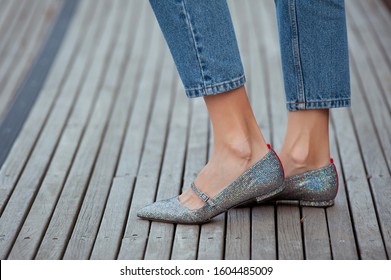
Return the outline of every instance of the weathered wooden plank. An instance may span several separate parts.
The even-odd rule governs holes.
[[[13,191],[12,196],[8,202],[6,207],[0,219],[0,228],[4,237],[1,241],[2,243],[0,255],[5,257],[12,244],[30,206],[39,188],[43,176],[46,171],[49,162],[51,158],[66,119],[72,104],[75,94],[67,92],[66,94],[60,96],[55,106],[57,109],[48,121],[42,132],[33,152],[26,166],[22,175],[19,179],[18,183]]]
[[[192,107],[189,139],[187,149],[187,153],[185,167],[184,181],[182,191],[186,190],[195,179],[199,172],[206,163],[208,150],[208,124],[209,122],[206,107],[202,99],[193,99],[191,102]],[[197,255],[199,239],[200,225],[177,225],[174,240],[171,259],[182,260],[186,260],[197,259]],[[220,223],[220,217],[216,217],[210,223]],[[206,251],[201,253],[205,255]]]
[[[57,148],[39,191],[21,229],[10,254],[9,259],[33,259],[48,224],[59,196],[73,158],[75,153],[92,105],[92,100],[86,100],[90,94],[90,99],[92,99],[92,91],[85,92],[79,97],[74,109],[67,123]],[[93,47],[93,43],[99,26],[95,26],[95,30],[81,30],[78,40],[85,38],[71,71],[71,75],[67,80],[75,82],[79,76],[82,81],[91,61],[93,52],[87,52]],[[91,1],[84,1],[80,9],[79,17],[75,18],[75,25],[87,26],[94,14],[94,7]],[[68,41],[63,44],[71,44],[74,42]],[[74,29],[73,32],[78,32]]]
[[[148,78],[143,78],[144,75],[149,77],[151,73],[157,75],[162,67],[160,57],[165,54],[152,49],[148,49],[149,46],[156,46],[159,44],[157,28],[151,28],[149,21],[142,27],[151,31],[144,38],[144,52],[147,53],[143,71],[143,75],[139,76],[138,80],[140,81],[135,90],[139,91],[132,113],[125,142],[116,176],[128,178],[127,180],[136,179],[138,171],[140,168],[140,160],[143,154],[146,134],[149,124],[150,109],[153,97],[153,93],[157,87],[158,80],[152,83]],[[143,258],[144,248],[133,252],[134,244],[138,244],[141,242],[146,242],[145,237],[141,235],[139,240],[139,232],[132,232],[134,229],[133,221],[138,219],[136,216],[136,212],[140,207],[144,206],[143,202],[138,206],[136,206],[132,213],[127,215],[124,225],[126,228],[122,241],[118,258],[123,259],[131,258],[130,254],[138,254],[138,258]],[[133,185],[128,187],[130,192],[134,193],[134,187]],[[151,11],[147,9],[148,13],[147,18],[152,16]],[[152,42],[147,42],[148,38],[152,38]],[[147,165],[144,163],[144,169],[147,169]],[[128,209],[135,205],[131,205]],[[147,223],[147,221],[140,221]]]
[[[372,199],[358,145],[356,138],[347,109],[341,109],[333,111],[332,118],[337,138],[341,160],[343,167],[345,179],[347,186],[347,191],[358,247],[360,254],[360,258],[365,259],[386,259],[385,250]]]
[[[98,43],[92,64],[85,80],[85,86],[82,91],[91,91],[97,95],[94,98],[95,103],[93,111],[85,131],[65,184],[37,254],[35,258],[42,259],[58,259],[62,257],[66,244],[80,208],[80,204],[85,193],[85,189],[89,179],[103,135],[115,98],[115,94],[113,96],[111,87],[104,88],[103,86],[107,65],[110,61],[114,42],[116,37],[114,34],[119,21],[118,17],[121,13],[117,2],[113,3],[104,1],[104,8],[107,12],[107,24],[104,20],[100,26],[103,38]],[[117,6],[116,10],[113,6]]]
[[[358,259],[358,254],[349,207],[347,199],[346,188],[341,160],[340,159],[334,130],[334,126],[330,125],[329,132],[330,130],[330,147],[331,155],[335,163],[338,175],[338,193],[333,206],[326,209],[327,218],[331,249],[333,259],[346,260],[354,260]],[[334,110],[330,111],[334,113]]]
[[[0,1],[0,23],[2,23],[4,21],[4,17],[6,17],[3,15],[7,15],[11,6],[12,6],[11,3],[15,1]],[[1,26],[3,25],[0,25],[0,27]]]
[[[278,253],[277,252],[278,259],[287,260],[297,260],[304,259],[303,244],[301,237],[300,214],[299,208],[297,204],[287,205],[288,204],[280,205],[277,202],[277,231]]]
[[[305,255],[306,259],[328,260],[331,259],[331,254],[327,223],[322,221],[326,221],[325,209],[318,208],[302,207],[302,217],[303,225],[304,239]]]
[[[115,46],[113,46],[113,55],[109,64],[103,87],[108,89],[114,91],[117,96],[111,116],[98,155],[77,220],[73,228],[72,236],[68,242],[66,250],[63,259],[89,259],[106,203],[116,166],[126,126],[129,113],[123,113],[130,111],[130,107],[133,100],[133,95],[124,90],[119,92],[118,91],[125,72],[123,70],[129,62],[129,51],[131,47],[127,45],[134,40],[129,36],[136,31],[129,32],[128,27],[130,23],[132,13],[130,5],[126,6],[126,2],[119,0],[119,4],[124,13],[119,16],[124,20],[114,28],[118,32]]]
[[[273,205],[264,204],[252,208],[251,242],[251,259],[262,260],[268,260],[277,258],[277,249],[275,214],[275,206]]]
[[[388,209],[391,205],[387,200],[382,199],[383,195],[388,193],[389,187],[386,183],[388,179],[382,180],[384,178],[390,178],[390,174],[383,151],[380,143],[378,130],[388,131],[390,127],[386,125],[387,120],[383,122],[382,128],[376,119],[372,117],[373,113],[379,111],[375,103],[367,99],[366,94],[363,92],[364,88],[361,84],[363,83],[363,78],[360,79],[358,71],[354,71],[352,79],[354,91],[358,93],[356,96],[356,104],[352,108],[352,114],[358,139],[361,144],[360,148],[362,152],[365,165],[370,184],[373,197],[377,203],[375,205],[380,225],[381,225],[382,235],[388,254],[391,254],[391,240],[390,231],[391,227],[389,214],[382,209]],[[360,43],[361,47],[367,45],[366,49],[357,50],[357,54],[369,53],[367,61],[371,59],[376,66],[374,71],[369,71],[363,70],[363,77],[381,75],[378,68],[383,72],[387,73],[391,76],[390,68],[388,68],[384,60],[381,60],[382,53],[378,51],[377,46],[370,42],[377,42],[372,33],[361,23],[357,24],[356,18],[363,16],[365,19],[365,15],[356,12],[357,7],[351,7],[352,16],[350,22],[354,31],[351,35],[352,43]],[[380,178],[381,180],[374,180],[375,185],[372,185],[372,179]],[[388,112],[382,112],[383,120]],[[361,67],[356,64],[353,71]],[[376,93],[380,96],[380,91]],[[366,143],[372,143],[368,146]],[[357,62],[356,59],[352,62]],[[384,149],[389,149],[389,146]],[[384,181],[384,184],[379,183]]]
[[[225,232],[226,232],[225,227],[226,222],[225,221],[226,214],[221,214],[213,219],[213,222],[202,225],[200,234],[199,239],[197,259],[200,260],[210,260],[215,259],[219,260],[224,258],[224,252]]]
[[[251,246],[250,242],[251,238],[251,223],[250,218],[251,213],[249,208],[236,208],[230,210],[227,215],[226,245],[225,254],[225,259],[239,259],[246,260],[250,259],[251,253]]]
[[[23,81],[17,89],[13,103],[8,112],[4,117],[4,119],[0,124],[0,140],[2,147],[0,151],[0,165],[3,165],[30,112],[40,92],[41,92],[49,71],[56,57],[72,19],[77,6],[77,0],[70,0],[65,2],[60,11],[59,15],[56,19],[52,28],[36,59],[27,74]]]
[[[19,42],[13,42],[13,48],[7,56],[7,60],[2,62],[3,69],[6,69],[5,75],[2,75],[2,82],[0,82],[0,88],[2,88],[2,92],[0,95],[0,112],[7,111],[16,93],[16,91],[30,67],[38,52],[39,48],[44,42],[44,38],[61,6],[61,2],[43,1],[38,1],[41,5],[31,12],[33,20],[28,23],[28,27],[25,31]],[[7,61],[9,63],[7,68]]]
[[[148,110],[140,103],[136,100],[129,111],[131,117],[127,124],[126,133],[123,144],[118,165],[107,202],[103,218],[96,238],[90,259],[116,259],[117,257],[127,218],[131,196],[133,191],[140,155],[142,151],[142,143],[144,139],[144,133],[145,129],[139,115],[148,114]],[[134,10],[140,16],[133,18],[132,28],[136,29],[136,34],[134,39],[130,40],[132,51],[130,60],[127,66],[125,77],[128,77],[122,81],[120,92],[127,92],[134,100],[140,94],[138,90],[139,80],[143,67],[134,67],[134,65],[142,65],[145,60],[148,53],[145,48],[147,36],[148,32],[144,32],[144,28],[150,28],[145,24],[147,20],[146,5],[139,1],[140,4]]]
[[[170,95],[173,91],[171,87],[174,71],[166,71],[158,78],[155,90],[161,91],[161,94],[157,94],[154,98],[156,99],[150,112],[151,121],[149,126],[142,158],[133,196],[125,234],[125,238],[131,236],[136,237],[132,240],[127,238],[126,240],[134,243],[128,244],[125,248],[123,241],[120,253],[120,258],[139,259],[144,257],[150,226],[150,222],[142,219],[138,218],[136,214],[138,209],[154,201],[158,183],[158,179],[161,168],[161,163],[164,151],[169,117],[170,113]],[[163,62],[164,60],[163,69],[167,69],[171,62],[167,54],[167,49],[163,48],[164,51]],[[152,52],[158,52],[156,48]],[[157,68],[160,68],[158,63]]]
[[[56,58],[52,70],[49,74],[41,93],[36,102],[30,114],[24,125],[9,154],[8,158],[4,163],[0,171],[0,190],[2,194],[0,197],[0,213],[4,210],[5,204],[11,193],[29,156],[38,136],[41,132],[43,125],[47,120],[48,115],[52,109],[52,104],[61,91],[58,90],[61,86],[73,62],[74,56],[74,49],[78,48],[79,42],[76,38],[78,33],[73,32],[69,32],[67,36],[68,40],[72,42],[69,46],[64,47]]]
[[[158,35],[158,27],[155,25],[148,27],[152,34],[153,44],[149,43],[152,47],[149,63],[145,69],[145,78],[140,79],[141,83],[140,88],[141,93],[140,100],[144,98],[148,101],[153,100],[145,105],[151,105],[151,109],[143,108],[147,112],[141,116],[144,118],[140,120],[143,124],[150,119],[147,135],[144,144],[141,162],[137,175],[137,179],[127,220],[126,229],[122,242],[118,258],[123,259],[142,259],[144,255],[148,237],[148,233],[151,222],[137,218],[137,211],[142,207],[154,201],[159,176],[166,138],[168,123],[170,97],[165,92],[172,94],[172,81],[173,71],[163,71],[160,69],[167,69],[172,62],[168,58],[168,49],[159,47],[163,42],[163,37]],[[153,84],[150,79],[152,73],[156,74]],[[153,16],[150,9],[148,9],[149,17]],[[155,95],[153,94],[157,91],[160,91]]]
[[[386,250],[388,259],[390,258],[391,248],[390,235],[391,237],[391,210],[390,212],[391,206],[390,200],[391,190],[391,177],[386,177],[384,178],[380,177],[378,178],[373,178],[369,179],[370,184],[373,191],[373,196],[375,204],[377,208],[377,213],[384,243]]]
[[[162,168],[156,200],[164,199],[178,195],[182,186],[182,178],[184,166],[184,161],[186,153],[187,140],[189,124],[189,117],[190,102],[183,92],[183,88],[175,75],[173,91],[175,99],[167,143],[164,155],[164,160]],[[163,223],[152,223],[145,255],[143,259],[170,259],[175,227],[173,224]],[[172,65],[172,71],[174,71],[174,66]]]
[[[356,5],[348,5],[350,18],[348,22],[352,32],[350,37],[351,41],[351,50],[353,58],[354,81],[357,86],[357,105],[352,108],[353,116],[357,137],[361,145],[361,149],[367,174],[367,178],[390,178],[390,174],[383,151],[387,154],[391,154],[391,149],[389,144],[391,141],[391,136],[388,128],[391,121],[391,116],[386,105],[388,100],[384,98],[386,94],[381,87],[380,79],[376,77],[379,73],[379,68],[386,73],[390,73],[390,69],[381,57],[383,55],[378,49],[378,44],[374,44],[377,39],[373,37],[373,33],[368,28],[367,21],[363,22],[365,15],[361,13]],[[375,204],[375,209],[379,222],[382,226],[382,236],[386,246],[390,254],[391,237],[390,234],[391,225],[389,216],[381,210],[389,207],[390,203],[380,198],[382,194],[386,194],[390,186],[379,184],[383,180],[379,180],[374,188],[370,183],[373,198],[377,197],[380,205]],[[373,92],[369,100],[364,92]],[[361,66],[370,65],[372,69]],[[372,143],[368,146],[366,143]]]
[[[380,70],[389,76],[383,76],[388,82],[391,90],[390,73],[390,69],[384,60],[384,55],[378,51],[378,44],[373,44],[377,41],[372,35],[374,34],[368,29],[368,21],[362,22],[365,17],[354,3],[347,2],[348,14],[348,23],[351,30],[350,43],[350,49],[357,65],[358,79],[363,92],[371,92],[370,99],[366,94],[362,94],[364,99],[367,104],[365,105],[376,129],[376,135],[380,140],[380,144],[385,154],[385,158],[391,167],[391,132],[388,128],[391,121],[390,107],[387,107],[387,100],[391,101],[390,92],[383,92],[381,80],[381,76],[377,77]],[[372,163],[367,167],[370,168],[368,175],[373,176],[385,175],[385,173],[389,174],[389,169],[383,164],[384,156],[374,158]],[[373,149],[373,147],[366,145],[361,145],[368,151]],[[368,153],[364,151],[364,155],[371,156],[372,150]]]
[[[32,3],[34,2],[29,3],[25,0],[18,1],[13,1],[14,5],[10,8],[7,15],[3,17],[2,23],[0,31],[2,36],[2,39],[0,43],[0,61],[4,61],[6,57],[6,50],[10,48],[10,44],[11,44],[15,41],[15,37],[11,37],[15,35],[17,39],[20,35],[20,29],[23,29],[25,26],[26,13],[34,7],[38,3]]]
[[[13,24],[16,22],[16,18],[18,17],[18,12],[22,9],[22,5],[16,1],[3,1],[2,4],[2,8],[0,8],[0,36],[5,40],[8,33],[10,33],[13,27]],[[0,51],[1,51],[6,41],[2,41],[1,43],[0,41]]]
[[[372,15],[368,18],[373,22],[375,32],[378,36],[378,40],[381,42],[383,49],[383,53],[386,61],[391,65],[391,54],[389,50],[391,46],[391,36],[389,36],[389,31],[391,27],[391,18],[389,10],[385,7],[382,1],[371,1],[368,3],[362,3],[362,4],[358,1],[362,9],[366,9],[366,12]]]
[[[38,24],[39,28],[42,21],[43,17],[37,17],[36,15],[42,8],[42,4],[46,5],[46,1],[34,1],[24,5],[25,12],[28,13],[18,23],[17,27],[20,26],[9,40],[3,50],[0,54],[1,67],[0,68],[0,87],[2,89],[0,96],[0,112],[5,112],[12,97],[13,93],[7,85],[11,82],[15,84],[14,78],[15,74],[19,74],[13,68],[15,63],[18,71],[18,62],[21,57],[23,57],[31,51],[31,47],[34,48],[36,41],[34,41],[26,46],[23,41],[29,37],[31,32],[33,32],[40,29],[35,28]]]
[[[391,61],[388,60],[387,54],[390,51],[384,50],[380,37],[388,37],[388,39],[391,43],[391,37],[389,34],[389,30],[391,27],[391,19],[389,25],[382,20],[382,15],[375,9],[373,1],[358,1],[355,6],[348,3],[349,9],[352,13],[351,22],[357,27],[356,32],[359,37],[361,37],[363,42],[370,54],[369,58],[372,62],[371,67],[378,78],[377,80],[382,89],[383,97],[386,100],[389,110],[391,110],[391,81],[389,77],[391,77]],[[388,15],[387,19],[391,18],[391,14]]]

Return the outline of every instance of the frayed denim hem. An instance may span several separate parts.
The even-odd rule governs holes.
[[[219,83],[204,87],[195,89],[185,89],[185,90],[187,97],[192,98],[201,97],[203,96],[214,95],[226,92],[240,87],[244,85],[246,81],[245,75],[242,75],[237,78],[225,82]]]
[[[343,107],[347,107],[351,106],[351,100],[350,98],[348,99],[326,100],[322,101],[316,101],[299,103],[289,102],[286,103],[286,107],[288,111],[294,111],[312,109],[327,109]]]

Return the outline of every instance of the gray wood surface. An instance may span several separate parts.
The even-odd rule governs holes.
[[[3,49],[0,45],[0,87],[2,90],[0,93],[0,121],[10,106],[18,88],[27,72],[32,64],[34,59],[48,32],[62,4],[62,1],[53,1],[49,0],[35,1],[30,1],[24,2],[17,0],[15,3],[19,2],[19,5],[13,5],[22,13],[14,18],[8,19],[11,23],[4,23],[3,27],[7,26],[7,33],[2,37]],[[5,16],[1,19],[7,19]],[[12,14],[12,10],[9,14],[8,15]]]
[[[167,125],[170,115],[170,108],[171,98],[173,91],[172,89],[173,71],[168,70],[169,62],[168,57],[164,55],[162,69],[166,69],[161,74],[159,81],[152,90],[157,93],[153,97],[153,107],[150,118],[150,123],[145,141],[145,145],[132,200],[125,236],[130,236],[138,235],[130,246],[122,244],[121,249],[121,257],[122,259],[125,255],[131,259],[140,259],[144,257],[146,247],[150,228],[150,222],[138,218],[136,214],[138,209],[145,205],[153,202],[157,191],[157,189],[166,139],[167,131]],[[159,49],[153,49],[153,52],[159,53]]]
[[[335,124],[335,129],[338,140],[338,145],[340,150],[341,162],[343,166],[344,174],[351,213],[353,220],[353,225],[355,230],[359,252],[362,259],[382,259],[386,258],[384,246],[380,231],[372,198],[361,157],[356,137],[354,133],[350,118],[348,114],[348,110],[336,110],[332,116],[333,123]]]
[[[36,259],[57,259],[62,258],[75,223],[84,197],[102,140],[104,136],[104,131],[114,102],[113,93],[109,92],[110,87],[104,88],[103,85],[105,81],[107,65],[104,62],[110,63],[110,56],[116,37],[112,35],[116,27],[116,22],[119,21],[118,16],[121,15],[121,8],[118,4],[118,2],[110,3],[103,1],[103,8],[106,12],[104,19],[98,23],[102,36],[96,49],[92,63],[88,69],[87,77],[82,80],[85,82],[82,91],[93,99],[95,103],[89,121],[79,145],[78,150],[74,158],[73,163],[51,219],[37,254]]]
[[[189,113],[190,105],[182,91],[177,76],[173,76],[173,84],[171,89],[160,88],[159,91],[167,97],[174,101],[171,106],[172,113],[162,168],[159,180],[159,187],[156,196],[156,200],[164,199],[175,196],[179,194],[182,186],[182,178],[185,160],[188,131]],[[152,222],[147,246],[144,259],[170,259],[174,235],[175,227],[173,224]],[[174,74],[174,65],[172,65],[165,71],[172,71]],[[171,96],[168,92],[172,92]]]
[[[64,123],[71,108],[76,91],[71,89],[68,93],[63,95],[58,99],[53,111],[55,112],[48,121],[41,134],[20,178],[2,214],[0,221],[0,227],[5,237],[2,241],[4,245],[0,250],[0,256],[5,256],[12,242],[24,219],[38,190],[44,174],[46,171],[59,137],[61,135]]]
[[[27,160],[31,153],[32,149],[36,143],[37,137],[40,135],[42,128],[47,120],[47,116],[53,110],[53,104],[60,92],[59,89],[63,83],[69,70],[69,66],[73,64],[73,46],[77,46],[79,42],[78,38],[74,36],[68,40],[72,41],[70,48],[63,48],[62,52],[57,58],[57,62],[50,73],[40,96],[37,100],[35,105],[30,114],[30,116],[26,121],[23,128],[15,142],[10,152],[7,160],[0,169],[0,190],[2,194],[0,197],[0,214],[4,209],[6,202],[9,198]]]
[[[338,193],[333,206],[326,209],[331,249],[333,259],[342,260],[348,259],[349,260],[359,259],[355,238],[351,217],[351,215],[346,192],[346,185],[341,161],[340,160],[338,145],[336,141],[336,135],[334,126],[330,125],[330,143],[331,155],[335,163],[338,175]]]
[[[107,70],[101,94],[109,96],[113,96],[114,102],[102,143],[98,155],[77,220],[73,228],[72,235],[68,242],[66,250],[63,259],[89,259],[103,214],[112,181],[114,175],[127,121],[128,114],[123,112],[129,112],[132,100],[132,95],[125,90],[119,92],[119,86],[124,78],[124,69],[128,63],[131,38],[132,33],[125,27],[130,24],[131,6],[126,2],[119,2],[121,13],[116,16],[123,19],[114,27],[117,32],[116,41],[110,51],[112,55]]]
[[[169,61],[165,55],[166,49],[160,50],[152,47],[151,52],[156,60],[151,60],[148,68],[146,68],[145,75],[149,76],[153,67],[162,73],[156,83],[149,86],[148,90],[150,95],[152,112],[150,116],[144,115],[146,119],[144,122],[150,120],[147,133],[144,144],[143,152],[138,173],[133,195],[124,238],[121,247],[120,258],[140,259],[144,256],[148,233],[150,226],[149,222],[144,220],[139,219],[136,215],[137,210],[143,206],[153,202],[157,189],[157,185],[160,172],[160,166],[164,152],[164,148],[167,130],[167,124],[169,117],[169,109],[170,95],[172,91],[171,85],[172,81],[172,71],[167,71]],[[141,88],[140,99],[145,94]],[[163,56],[163,61],[157,58]],[[162,72],[162,68],[166,70]],[[156,64],[160,60],[160,63]]]
[[[92,102],[82,102],[86,97],[81,95],[72,114],[69,118],[50,165],[37,195],[10,254],[9,258],[18,259],[29,259],[33,258],[44,234],[61,191],[77,148],[78,142],[81,136],[87,120]],[[81,79],[92,58],[91,56],[83,55],[83,53],[88,54],[88,49],[92,47],[92,44],[96,31],[92,30],[80,29],[77,25],[87,26],[86,24],[93,14],[94,10],[90,2],[85,1],[80,9],[80,16],[75,19],[75,24],[71,31],[71,38],[77,37],[80,41],[85,37],[82,48],[78,49],[73,45],[76,40],[67,40],[66,46],[76,51],[79,51],[72,69],[69,73],[71,73],[69,80],[76,82],[78,78]],[[68,94],[64,90],[62,94]],[[57,63],[61,64],[60,59]],[[71,59],[67,56],[66,59]]]
[[[92,253],[91,259],[114,259],[117,257],[120,244],[124,229],[134,185],[140,156],[144,133],[140,133],[146,129],[141,126],[145,125],[146,121],[142,122],[140,118],[140,110],[148,111],[142,106],[136,107],[136,99],[139,94],[137,83],[139,76],[136,74],[142,69],[137,67],[131,67],[131,65],[139,65],[145,58],[145,38],[146,36],[141,27],[146,21],[145,4],[132,11],[141,16],[139,17],[132,15],[132,26],[137,30],[130,42],[134,41],[131,52],[131,56],[127,65],[124,77],[129,77],[122,80],[120,92],[125,92],[134,99],[129,110],[128,123],[127,122],[126,132],[121,149],[118,164],[109,195],[102,220]],[[135,137],[138,133],[141,137]]]
[[[81,0],[64,41],[37,100],[0,172],[0,259],[8,259],[207,259],[388,259],[391,248],[391,169],[391,83],[391,54],[388,50],[391,46],[391,15],[378,0],[346,0],[350,46],[352,107],[332,110],[330,130],[331,153],[339,173],[339,192],[333,207],[323,208],[299,207],[296,202],[288,203],[277,202],[245,208],[232,209],[203,225],[177,225],[141,220],[136,215],[137,210],[148,203],[177,195],[190,186],[212,152],[213,136],[203,99],[187,99],[171,56],[148,2],[120,0],[110,1]],[[281,147],[285,132],[286,113],[274,2],[251,0],[241,3],[231,0],[229,4],[248,81],[246,85],[256,118],[267,141],[278,151]],[[44,19],[36,16],[42,10],[57,12],[62,1],[45,0],[33,2],[18,0],[0,2],[0,84],[8,91],[19,82],[30,60],[34,58],[52,18]],[[29,38],[36,38],[25,49],[16,47]],[[4,56],[7,50],[12,50],[10,58]],[[17,21],[24,12],[27,18]],[[15,65],[15,72],[9,71],[11,65]],[[9,29],[4,28],[3,23],[8,23]],[[2,89],[0,99],[5,96]]]

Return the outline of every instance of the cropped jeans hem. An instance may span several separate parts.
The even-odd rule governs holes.
[[[286,105],[287,110],[290,111],[304,110],[311,109],[327,109],[343,107],[347,107],[351,106],[351,99],[349,98],[347,99],[323,100],[319,101],[295,102],[287,102]]]
[[[246,81],[245,75],[244,74],[236,78],[223,82],[192,89],[185,89],[186,95],[190,98],[194,98],[203,96],[214,95],[232,90],[240,87],[244,85]]]
[[[344,0],[274,0],[276,13],[280,47],[281,61],[286,103],[289,111],[322,108],[346,107],[350,105],[350,82],[347,32]],[[173,58],[187,96],[191,98],[222,93],[242,86],[245,82],[245,75],[227,0],[149,0],[155,15]]]

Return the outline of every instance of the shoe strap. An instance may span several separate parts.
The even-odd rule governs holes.
[[[214,206],[215,204],[214,200],[207,195],[203,192],[198,189],[193,182],[191,185],[191,189],[199,196],[199,198],[207,204],[211,206]]]

